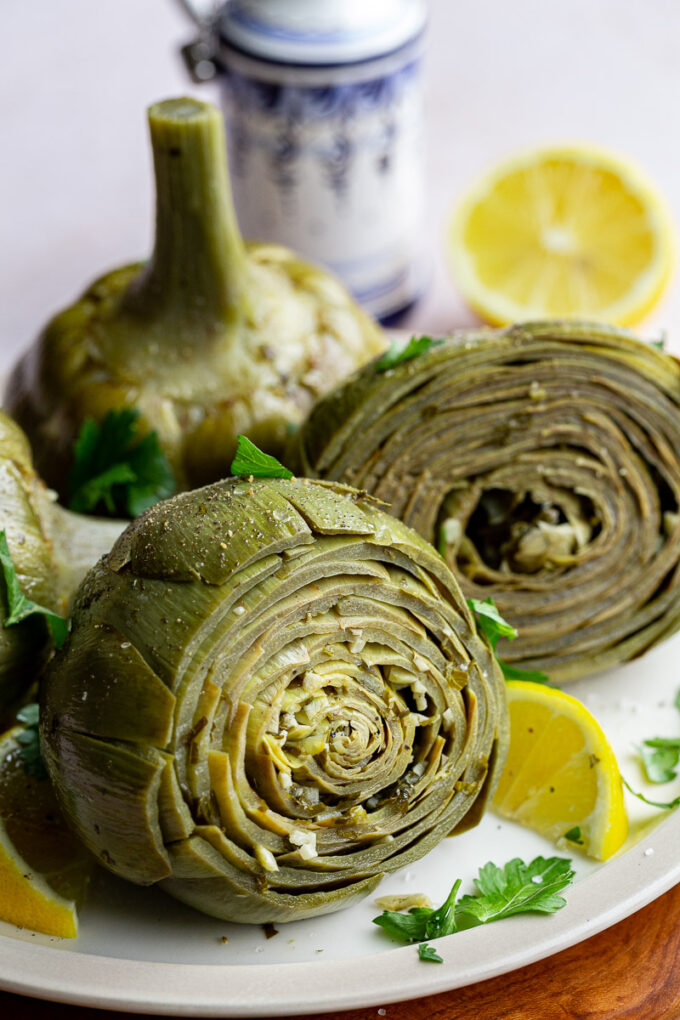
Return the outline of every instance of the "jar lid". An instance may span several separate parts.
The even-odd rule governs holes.
[[[398,49],[419,35],[424,28],[427,16],[425,0],[284,0],[227,0],[213,23],[220,41],[258,57],[278,62],[309,65],[354,63],[384,55]]]

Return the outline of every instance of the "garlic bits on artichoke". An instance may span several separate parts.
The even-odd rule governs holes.
[[[675,632],[680,625],[680,367],[677,359],[626,331],[589,323],[537,322],[498,331],[461,332],[444,341],[411,343],[411,350],[372,363],[316,405],[296,439],[288,460],[297,471],[362,487],[391,504],[389,509],[442,551],[467,596],[483,600],[491,596],[499,610],[520,632],[516,641],[501,640],[497,653],[509,666],[545,672],[553,682],[568,680],[632,659]]]
[[[381,510],[372,498],[341,485],[283,478],[224,481],[158,504],[132,523],[109,554],[89,573],[77,596],[70,639],[48,668],[41,715],[44,756],[61,806],[84,842],[106,867],[135,883],[158,884],[183,902],[223,919],[248,922],[288,921],[333,911],[370,892],[384,875],[423,856],[444,837],[476,823],[496,785],[507,746],[507,710],[502,675],[488,645],[477,634],[468,606],[444,560],[416,533]]]
[[[316,398],[386,346],[381,329],[355,304],[341,282],[279,245],[242,241],[231,202],[222,116],[215,107],[190,98],[166,100],[150,107],[148,117],[154,159],[157,197],[155,245],[150,262],[119,267],[94,282],[77,302],[50,321],[35,345],[17,365],[7,387],[6,406],[30,437],[39,473],[65,500],[74,442],[85,420],[101,421],[111,409],[138,408],[142,430],[156,431],[181,489],[224,478],[240,433],[246,432],[268,453],[281,454],[288,428],[300,422]]]

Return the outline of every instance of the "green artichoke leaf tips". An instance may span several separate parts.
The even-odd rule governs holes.
[[[105,867],[133,882],[158,885],[185,903],[221,919],[257,923],[289,921],[337,910],[372,892],[383,876],[419,859],[446,837],[476,824],[493,794],[508,750],[508,712],[502,675],[487,643],[478,636],[455,578],[437,552],[416,533],[378,508],[373,499],[347,486],[305,479],[257,477],[254,470],[276,470],[246,441],[235,467],[242,475],[160,502],[131,524],[110,552],[92,569],[76,597],[70,641],[47,668],[40,725],[45,762],[62,809],[84,843]]]
[[[288,425],[300,423],[318,396],[384,349],[387,341],[378,325],[357,305],[341,282],[278,244],[244,241],[240,233],[230,193],[223,116],[217,108],[189,97],[157,102],[147,110],[156,182],[155,242],[150,260],[116,268],[91,284],[80,299],[48,323],[35,346],[17,365],[7,385],[5,400],[8,410],[29,435],[39,473],[66,503],[71,496],[88,509],[95,500],[116,514],[127,502],[130,513],[137,513],[170,487],[169,475],[152,448],[154,432],[180,491],[222,478],[236,448],[237,434],[247,432],[259,446],[277,457],[284,453]],[[96,475],[83,478],[88,487],[67,483],[73,468],[73,445],[88,420],[109,428],[109,412],[136,408],[145,448],[136,450],[144,465],[127,456]],[[154,479],[148,484],[139,478],[154,460]],[[91,424],[79,445],[93,440]]]

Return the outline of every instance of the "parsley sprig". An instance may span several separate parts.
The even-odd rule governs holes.
[[[631,794],[646,804],[663,810],[672,810],[679,806],[680,806],[680,796],[677,797],[667,802],[660,802],[654,801],[648,798],[643,794],[634,790],[623,776],[621,778],[624,785]]]
[[[524,670],[503,661],[496,654],[496,646],[502,636],[511,641],[518,636],[518,631],[501,616],[491,597],[485,600],[471,599],[467,600],[468,605],[475,615],[479,630],[485,635],[499,664],[506,680],[520,680],[544,684],[548,683],[548,677],[545,673],[535,670]]]
[[[25,729],[19,733],[17,739],[20,746],[19,755],[22,760],[26,774],[40,780],[47,779],[47,772],[41,756],[39,734],[39,706],[34,702],[23,707],[17,714],[17,721],[25,723]]]
[[[413,336],[405,346],[396,342],[392,342],[389,348],[376,363],[375,368],[377,372],[383,372],[405,362],[410,361],[434,347],[442,345],[446,342],[442,339],[434,339],[428,336],[417,337]]]
[[[637,746],[643,765],[645,774],[648,781],[657,784],[663,784],[671,781],[677,777],[677,769],[680,759],[680,738],[664,738],[657,737],[644,740],[642,744]]]
[[[678,768],[680,761],[680,737],[653,737],[643,740],[642,745],[636,745],[636,749],[639,753],[647,780],[652,783],[661,784],[669,782],[678,777]],[[680,711],[680,690],[677,691],[674,703],[675,707]]]
[[[231,475],[245,477],[257,477],[289,479],[293,477],[293,473],[275,458],[263,452],[244,435],[238,435],[237,450],[231,465]]]
[[[0,565],[5,585],[7,612],[4,622],[5,627],[17,625],[29,617],[37,615],[44,617],[56,647],[60,648],[66,639],[69,627],[68,621],[49,609],[35,602],[26,596],[21,589],[7,541],[6,533],[4,529],[0,533]]]
[[[564,906],[566,901],[559,893],[573,882],[574,873],[569,859],[556,857],[544,858],[539,856],[528,864],[515,857],[502,868],[489,861],[480,869],[474,882],[476,893],[457,898],[461,880],[457,880],[441,907],[433,909],[419,907],[410,909],[407,913],[386,911],[372,920],[392,938],[403,943],[419,943],[419,954],[421,959],[433,962],[443,962],[441,958],[427,942],[462,930],[522,913],[550,914]]]
[[[157,432],[153,431],[139,436],[140,411],[130,408],[110,411],[99,424],[90,418],[84,422],[74,445],[74,462],[70,477],[70,508],[81,514],[104,510],[111,515],[137,517],[155,503],[172,495],[177,487],[174,474],[161,447]]]

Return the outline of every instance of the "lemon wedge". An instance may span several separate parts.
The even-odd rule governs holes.
[[[69,831],[62,817],[49,782],[26,774],[18,737],[26,727],[17,726],[0,736],[0,920],[49,935],[70,938],[77,937],[77,904],[82,900],[92,867],[92,858]]]
[[[457,209],[450,228],[450,260],[455,279],[466,301],[489,323],[502,325],[530,318],[584,318],[628,326],[641,320],[658,300],[669,280],[673,263],[674,240],[670,214],[650,180],[628,159],[595,147],[574,145],[533,150],[504,163],[478,181]]]
[[[622,782],[615,756],[599,724],[577,699],[559,690],[523,681],[506,683],[510,715],[510,746],[508,758],[494,800],[494,808],[499,814],[529,827],[563,846],[578,847],[595,859],[606,860],[620,848],[627,836],[628,822],[624,806]]]

